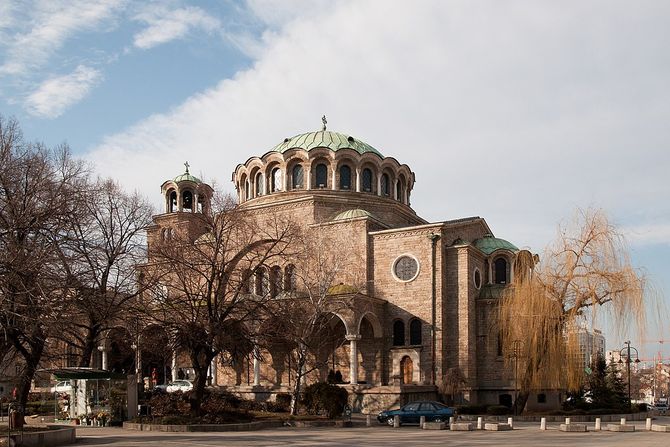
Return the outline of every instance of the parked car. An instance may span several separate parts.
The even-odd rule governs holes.
[[[648,408],[649,410],[653,410],[657,411],[660,415],[664,415],[667,414],[669,408],[667,403],[659,402],[657,402],[652,405],[649,405]]]
[[[409,403],[397,410],[388,410],[380,412],[377,418],[380,423],[385,423],[391,426],[394,424],[394,416],[400,416],[400,424],[420,423],[420,416],[425,416],[426,422],[447,422],[451,416],[455,416],[455,409],[447,406],[439,402],[431,401],[418,401]]]
[[[55,387],[51,387],[50,390],[51,392],[62,393],[70,393],[72,389],[72,387],[70,383],[70,381],[61,381],[56,383]]]
[[[186,392],[184,391],[189,391],[193,389],[193,383],[188,380],[178,380],[171,382],[167,385],[166,390],[168,393],[179,391]]]

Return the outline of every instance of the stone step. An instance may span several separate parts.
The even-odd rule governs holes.
[[[634,432],[635,430],[635,426],[631,424],[608,424],[608,431],[617,432]]]
[[[471,423],[463,422],[460,422],[456,423],[452,423],[450,426],[450,430],[453,431],[470,431],[474,430],[474,425]]]
[[[560,424],[559,429],[560,431],[567,432],[587,432],[587,426],[584,424]]]
[[[512,430],[512,428],[509,424],[503,423],[486,423],[484,427],[485,430],[496,431],[501,431]]]

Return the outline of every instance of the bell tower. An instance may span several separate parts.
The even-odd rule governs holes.
[[[164,182],[161,186],[161,191],[164,201],[163,213],[153,216],[154,225],[148,228],[147,233],[149,249],[158,242],[168,242],[173,240],[182,239],[194,240],[204,233],[211,210],[211,202],[213,191],[211,187],[189,172],[190,165],[186,161],[184,173]]]

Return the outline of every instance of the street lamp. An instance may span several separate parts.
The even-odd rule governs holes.
[[[623,344],[627,345],[620,350],[620,358],[618,363],[624,363],[623,357],[625,356],[626,360],[625,361],[627,369],[628,381],[628,394],[629,406],[633,405],[632,404],[631,399],[631,381],[630,366],[631,362],[640,363],[638,350],[630,345],[630,341],[627,341]],[[635,360],[631,360],[631,351],[634,351]],[[624,355],[624,351],[626,352]]]
[[[521,340],[515,340],[511,343],[513,344],[512,353],[508,356],[514,360],[514,385],[515,389],[514,408],[514,414],[518,415],[519,410],[518,405],[518,393],[519,395],[518,386],[518,361],[520,357],[521,353]]]

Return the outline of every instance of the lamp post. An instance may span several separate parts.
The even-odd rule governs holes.
[[[620,350],[620,358],[618,363],[624,363],[623,357],[626,357],[625,364],[626,362],[628,381],[628,394],[629,406],[633,405],[632,404],[631,399],[631,379],[630,366],[631,362],[640,363],[638,350],[630,345],[630,341],[627,341],[623,344],[627,345]],[[635,359],[631,361],[631,351],[634,351]]]
[[[514,385],[515,389],[514,408],[514,414],[518,416],[518,362],[521,352],[520,347],[521,349],[521,340],[515,340],[512,342],[513,346],[512,353],[510,354],[510,358],[514,359]]]

